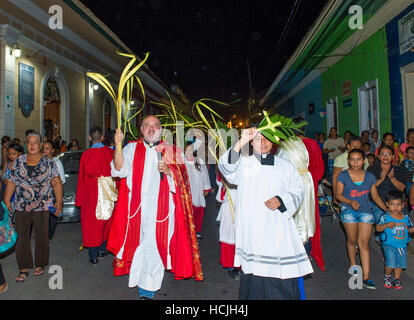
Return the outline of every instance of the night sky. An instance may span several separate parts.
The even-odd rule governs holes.
[[[167,85],[178,84],[192,101],[207,97],[227,102],[240,98],[246,99],[249,95],[249,84],[247,68],[247,59],[249,60],[253,86],[256,93],[269,88],[280,70],[293,53],[326,4],[327,0],[213,0],[209,1],[195,0],[80,0],[101,20],[132,50],[142,58],[147,50],[151,53],[148,65]],[[281,46],[276,50],[279,41],[293,9],[295,2],[299,4],[288,34]]]

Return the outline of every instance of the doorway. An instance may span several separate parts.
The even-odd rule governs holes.
[[[359,106],[359,134],[366,130],[371,132],[376,129],[380,134],[379,110],[378,101],[378,80],[376,79],[371,81],[367,82],[362,86],[358,88]]]
[[[414,63],[406,66],[401,69],[403,93],[404,113],[404,122],[405,128],[404,133],[410,128],[414,128],[414,94],[413,96],[414,88]]]
[[[50,77],[47,81],[44,90],[43,98],[44,102],[43,118],[44,128],[44,132],[47,140],[55,140],[56,137],[60,135],[60,105],[61,103],[59,89],[57,84],[54,78]]]
[[[337,109],[338,103],[338,98],[336,97],[334,98],[329,100],[326,105],[327,117],[327,136],[329,136],[329,134],[330,128],[335,127],[337,128],[337,132],[339,132],[338,113],[338,107]]]

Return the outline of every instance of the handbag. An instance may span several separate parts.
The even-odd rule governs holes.
[[[111,177],[98,177],[98,197],[96,209],[96,216],[97,220],[110,220],[114,207],[115,202],[117,201],[118,195],[118,190],[116,186],[115,180]]]
[[[7,251],[12,248],[15,244],[17,239],[17,233],[12,225],[8,209],[7,208],[3,202],[1,202],[1,204],[4,209],[3,219],[0,222],[0,254],[1,254]]]

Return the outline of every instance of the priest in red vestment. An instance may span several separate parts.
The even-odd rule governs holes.
[[[309,155],[309,165],[308,169],[312,176],[314,184],[315,196],[315,222],[316,226],[314,235],[311,239],[311,254],[314,258],[318,266],[321,270],[325,270],[325,266],[322,252],[321,243],[321,229],[319,215],[318,190],[319,181],[322,179],[324,172],[324,163],[321,152],[319,146],[315,140],[301,136],[303,143],[304,143]]]
[[[197,240],[195,231],[190,187],[186,167],[182,158],[182,152],[166,142],[160,142],[161,128],[160,120],[154,116],[148,116],[142,122],[141,131],[143,138],[137,141],[131,141],[121,152],[119,145],[123,138],[122,132],[117,130],[115,136],[115,145],[114,160],[111,164],[112,170],[112,176],[121,178],[118,200],[113,215],[113,220],[108,241],[108,250],[115,254],[114,265],[114,275],[120,275],[129,274],[129,287],[138,287],[141,300],[151,299],[161,287],[165,269],[174,273],[176,279],[194,278],[198,281],[203,280]]]
[[[88,248],[89,252],[89,260],[95,266],[98,262],[98,258],[107,254],[106,247],[106,243],[110,229],[111,219],[107,220],[98,220],[96,217],[96,211],[98,199],[98,178],[103,176],[106,177],[111,177],[111,168],[110,163],[113,158],[113,149],[106,147],[102,144],[104,138],[102,129],[99,127],[95,127],[90,130],[90,134],[89,138],[92,143],[92,147],[84,152],[81,158],[79,171],[75,205],[81,208],[81,222],[83,242],[83,246]]]

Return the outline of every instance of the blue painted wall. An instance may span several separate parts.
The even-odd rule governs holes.
[[[399,44],[399,40],[398,21],[404,16],[414,9],[414,4],[412,4],[395,18],[388,23],[386,27],[386,30],[388,42],[388,52],[389,66],[390,82],[391,104],[391,114],[392,130],[399,142],[405,142],[404,113],[402,83],[400,68],[406,65],[414,62],[414,53],[409,51],[402,55],[400,55]]]

